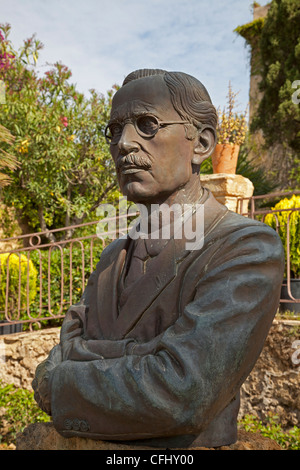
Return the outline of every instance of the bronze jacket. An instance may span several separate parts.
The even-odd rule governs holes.
[[[64,436],[81,436],[95,439],[133,441],[155,446],[198,445],[214,447],[235,442],[237,433],[236,419],[239,408],[239,389],[252,369],[261,351],[278,306],[284,266],[284,251],[280,240],[275,231],[264,224],[233,213],[217,202],[209,191],[204,192],[204,244],[199,250],[187,251],[184,240],[171,239],[152,263],[149,271],[123,293],[121,303],[119,288],[127,252],[131,242],[128,236],[112,242],[104,251],[95,271],[91,276],[80,303],[69,309],[62,328],[61,343],[56,348],[59,359],[50,373],[49,392],[54,427]]]

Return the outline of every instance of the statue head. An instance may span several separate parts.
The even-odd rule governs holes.
[[[206,88],[195,78],[182,72],[169,72],[158,69],[142,69],[131,73],[126,77],[121,87],[113,98],[111,116],[106,131],[107,140],[110,144],[111,153],[115,162],[121,191],[133,202],[163,202],[172,194],[189,186],[199,171],[201,163],[211,154],[215,146],[217,115]]]

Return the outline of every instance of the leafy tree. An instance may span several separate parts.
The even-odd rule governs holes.
[[[247,43],[251,46],[252,59],[251,63],[253,72],[261,77],[259,88],[262,93],[262,98],[253,117],[250,128],[251,132],[262,130],[266,148],[269,149],[277,147],[290,173],[290,184],[294,186],[300,183],[300,106],[299,102],[300,72],[300,7],[299,0],[271,0],[267,16],[263,18],[259,18],[248,24],[238,27],[235,31],[246,39]]]
[[[51,229],[79,224],[95,216],[95,210],[102,202],[110,201],[119,196],[113,162],[103,135],[103,131],[110,112],[111,101],[116,85],[105,96],[90,89],[90,99],[77,91],[75,85],[70,83],[71,71],[65,66],[58,62],[40,77],[37,68],[39,52],[43,46],[34,36],[26,40],[17,52],[9,39],[10,25],[0,25],[0,79],[4,81],[6,88],[6,102],[0,106],[0,120],[15,137],[12,147],[20,162],[20,167],[13,171],[5,171],[11,179],[11,184],[4,189],[2,194],[4,203],[15,208],[19,223],[24,234],[34,231],[46,231]],[[72,230],[68,230],[67,237],[72,236]],[[54,234],[49,234],[49,239],[54,240]]]
[[[300,5],[298,0],[273,0],[262,28],[259,44],[262,65],[261,72],[262,79],[260,85],[263,96],[259,106],[256,118],[253,123],[253,128],[263,130],[267,144],[280,143],[285,143],[298,154],[300,150],[300,106],[292,101],[292,95],[296,92],[292,85],[295,81],[300,79]]]

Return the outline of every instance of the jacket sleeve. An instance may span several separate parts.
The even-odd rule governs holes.
[[[283,245],[274,230],[261,224],[236,230],[219,243],[197,283],[194,300],[186,306],[178,320],[160,336],[149,353],[149,344],[129,344],[124,355],[117,358],[106,358],[80,362],[68,360],[60,363],[54,370],[51,377],[51,403],[54,426],[64,435],[80,435],[102,439],[135,439],[184,434],[199,433],[234,397],[253,367],[260,353],[278,306],[284,266]],[[88,422],[88,431],[68,431],[66,424],[71,417]]]

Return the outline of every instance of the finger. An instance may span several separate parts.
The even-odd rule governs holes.
[[[78,328],[82,326],[82,322],[78,319],[71,319],[73,320],[68,320],[64,322],[61,328],[61,335],[63,335],[74,330],[74,329]]]
[[[77,337],[81,336],[82,332],[82,329],[80,328],[78,328],[74,330],[65,334],[61,337],[61,343],[67,342],[76,337]]]

